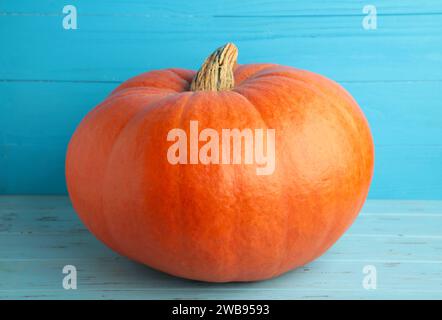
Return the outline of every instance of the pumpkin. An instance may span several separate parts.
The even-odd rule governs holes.
[[[212,282],[251,281],[271,278],[308,263],[324,253],[351,225],[365,201],[373,173],[374,147],[368,123],[357,103],[340,85],[318,74],[275,64],[237,64],[237,48],[229,43],[211,54],[198,72],[174,68],[144,73],[122,83],[100,104],[85,117],[76,130],[69,144],[66,159],[66,175],[68,191],[74,208],[90,231],[109,247],[121,254],[158,270],[180,277]],[[174,142],[167,138],[172,129],[180,129],[189,137],[191,121],[197,121],[200,129],[209,128],[221,134],[223,129],[274,129],[274,170],[267,174],[257,174],[258,163],[185,161],[190,155],[180,155],[182,162],[171,163],[166,156]],[[200,139],[190,142],[201,149],[206,143]],[[272,148],[267,140],[262,148]]]

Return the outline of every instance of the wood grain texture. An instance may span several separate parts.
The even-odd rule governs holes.
[[[111,0],[96,2],[81,0],[75,2],[78,12],[78,30],[66,30],[62,28],[64,1],[7,1],[0,2],[0,38],[5,45],[0,53],[0,194],[65,194],[64,157],[67,143],[80,119],[122,81],[144,71],[169,67],[198,68],[205,57],[221,44],[232,40],[239,48],[240,63],[261,62],[275,62],[317,72],[336,80],[352,93],[366,114],[373,132],[376,148],[375,176],[369,197],[385,199],[442,199],[442,110],[440,101],[442,97],[442,2],[435,0],[415,1],[411,0],[375,1],[378,14],[378,30],[367,31],[362,28],[362,9],[367,1],[298,1],[280,0],[210,1],[196,0],[183,2],[177,0],[133,1]]]
[[[367,201],[361,214],[347,233],[323,256],[310,264],[275,279],[253,283],[213,284],[185,280],[169,276],[133,262],[112,252],[92,236],[84,227],[75,214],[67,197],[42,196],[0,196],[0,299],[52,298],[57,299],[180,299],[184,298],[195,299],[308,299],[312,298],[325,299],[442,299],[442,201]],[[76,266],[78,274],[78,290],[64,290],[62,286],[62,268],[68,264]],[[377,270],[377,290],[367,290],[362,287],[363,274],[362,270],[365,265],[374,265]]]

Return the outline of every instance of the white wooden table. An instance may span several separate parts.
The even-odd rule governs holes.
[[[408,298],[442,299],[442,201],[368,201],[355,223],[341,239],[322,257],[306,266],[272,280],[250,283],[213,284],[184,280],[167,275],[131,261],[114,253],[98,241],[85,229],[72,208],[69,199],[63,196],[0,196],[0,299],[27,298],[83,299],[233,299],[380,299]],[[62,285],[63,277],[62,269],[66,265],[76,266],[78,281],[76,290],[65,290]],[[368,265],[371,277],[376,270],[376,289],[365,289],[363,285],[365,275],[363,270]]]

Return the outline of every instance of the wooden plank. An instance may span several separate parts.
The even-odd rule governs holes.
[[[126,260],[110,262],[86,261],[77,262],[78,290],[63,290],[62,285],[63,275],[61,269],[71,261],[26,261],[0,262],[0,270],[8,275],[0,286],[0,299],[19,298],[44,298],[71,299],[75,298],[90,299],[125,299],[129,298],[152,299],[296,299],[322,298],[327,299],[399,299],[403,298],[420,299],[442,299],[442,281],[440,275],[441,265],[431,264],[397,264],[379,263],[375,264],[378,275],[378,288],[374,290],[365,290],[362,285],[364,275],[362,270],[366,262],[315,262],[303,269],[298,269],[275,279],[254,283],[210,284],[185,280],[172,277]]]
[[[440,199],[442,194],[442,182],[441,178],[442,172],[433,170],[442,163],[442,150],[440,146],[410,146],[406,147],[394,146],[377,147],[375,173],[369,195],[369,199],[402,199],[406,198],[417,199]],[[3,166],[0,172],[0,193],[5,194],[67,194],[64,173],[64,157],[68,139],[63,143],[52,145],[43,145],[39,144],[31,145],[0,145],[0,153],[4,154],[0,162]],[[28,159],[32,159],[31,163]]]
[[[315,15],[361,15],[362,7],[367,5],[367,1],[359,0],[346,1],[342,0],[303,0],[299,1],[283,0],[276,1],[272,0],[245,0],[241,1],[231,0],[223,0],[222,2],[199,0],[184,2],[177,0],[155,0],[151,1],[133,0],[129,3],[124,0],[101,0],[99,4],[86,0],[76,0],[75,4],[84,15],[112,15],[165,16],[171,17],[183,15],[197,16],[204,15],[209,16],[228,15],[241,16],[246,15],[250,16],[259,15]],[[436,0],[422,0],[418,2],[411,0],[391,0],[387,1],[379,1],[374,3],[378,9],[379,14],[383,15],[402,14],[421,14],[442,12],[442,4]],[[61,9],[66,3],[59,1],[52,1],[36,2],[32,0],[21,0],[20,2],[4,1],[0,4],[0,13],[37,15],[42,14],[56,14],[61,15]]]
[[[160,16],[149,17],[124,15],[118,16],[111,15],[81,16],[78,30],[63,30],[62,17],[57,15],[3,15],[0,24],[0,35],[8,45],[0,54],[0,60],[4,66],[0,71],[0,79],[10,80],[93,81],[121,81],[143,71],[170,67],[197,68],[208,54],[221,44],[230,41],[235,41],[240,50],[240,63],[273,62],[318,72],[339,81],[408,81],[412,80],[429,81],[439,80],[442,68],[440,51],[442,20],[435,12],[427,15],[387,15],[379,19],[379,28],[374,31],[366,31],[361,27],[362,16],[285,16],[231,17],[181,16],[172,18]]]
[[[0,167],[0,193],[20,193],[61,194],[66,193],[64,174],[64,157],[68,141],[81,119],[115,87],[118,83],[69,83],[47,82],[0,82],[0,103],[5,116],[0,117]],[[442,162],[442,147],[440,139],[442,133],[440,99],[434,93],[442,90],[442,82],[371,82],[365,83],[343,82],[343,86],[347,88],[359,102],[369,121],[373,133],[376,146],[376,157],[375,174],[369,198],[391,198],[440,199],[442,195],[442,172],[436,169]]]
[[[421,261],[442,261],[442,234],[437,229],[441,230],[442,223],[436,223],[436,227],[430,228],[431,222],[433,218],[425,220],[420,224],[428,228],[412,230],[412,233],[404,233],[413,228],[408,225],[423,218],[410,219],[403,223],[401,218],[387,225],[390,229],[381,227],[382,223],[386,224],[384,219],[378,219],[374,222],[360,218],[342,239],[329,251],[325,257],[332,260],[339,259],[350,255],[354,261],[410,261],[414,259]],[[21,259],[27,260],[56,259],[65,259],[73,261],[80,259],[110,258],[116,256],[97,240],[79,223],[75,223],[67,230],[61,222],[50,222],[40,229],[30,228],[25,231],[8,232],[8,223],[2,222],[0,237],[3,248],[0,254],[0,260]],[[369,226],[364,227],[364,222],[368,225],[367,221],[371,222]],[[392,230],[391,226],[400,226]],[[414,251],[411,257],[409,250]],[[38,219],[46,219],[44,216]]]
[[[369,200],[371,201],[366,201],[362,210],[362,214],[372,215],[395,216],[429,216],[431,217],[440,215],[442,212],[440,205],[440,201],[432,200],[434,201],[410,200],[398,200],[394,201],[374,200]]]
[[[18,236],[22,239],[27,239],[32,243],[33,237],[50,234],[59,235],[61,240],[64,236],[69,237],[84,237],[87,232],[71,205],[68,197],[62,196],[58,197],[50,196],[45,197],[33,196],[0,196],[0,236]],[[355,238],[375,236],[384,239],[394,239],[405,242],[409,239],[418,240],[428,238],[442,241],[442,209],[439,201],[435,201],[434,207],[440,210],[429,214],[430,209],[422,209],[422,204],[426,205],[426,201],[419,201],[417,207],[420,211],[414,213],[406,211],[415,202],[399,201],[392,201],[399,212],[393,213],[393,205],[386,209],[384,203],[389,201],[380,201],[383,210],[389,210],[379,213],[369,208],[374,206],[372,201],[367,201],[359,217],[346,234],[349,242],[359,240]],[[1,252],[0,257],[4,257]]]
[[[46,193],[55,194],[66,193],[64,170],[64,162],[66,149],[71,135],[80,121],[86,114],[90,110],[109,94],[116,84],[96,84],[78,83],[73,85],[69,83],[10,83],[0,82],[0,164],[2,168],[0,172],[0,194],[5,193]]]
[[[4,117],[0,117],[1,132],[5,143],[12,145],[17,144],[41,144],[48,145],[52,143],[60,145],[65,144],[83,117],[109,94],[120,83],[69,83],[47,82],[0,82],[0,103]],[[442,108],[440,108],[440,98],[433,93],[442,90],[442,80],[433,82],[368,82],[364,83],[344,82],[339,83],[350,92],[359,103],[369,121],[376,145],[381,147],[390,146],[442,146],[440,138],[442,134]]]
[[[17,218],[17,222],[25,220],[29,212],[36,212],[35,215],[39,215],[56,212],[63,216],[64,219],[71,219],[75,220],[76,216],[71,214],[72,209],[68,196],[60,196],[52,195],[48,196],[32,195],[0,195],[0,213],[3,214],[13,212],[17,214],[23,212],[21,216]],[[379,200],[370,200],[365,202],[361,211],[361,216],[375,216],[380,215],[385,217],[396,216],[425,216],[436,217],[442,214],[441,201],[435,200],[431,201],[413,200],[397,200],[393,201]]]
[[[0,196],[0,299],[53,298],[57,299],[100,298],[149,298],[172,299],[180,298],[209,299],[241,298],[246,299],[308,299],[312,298],[327,299],[384,299],[403,298],[442,299],[442,201],[367,201],[359,218],[345,236],[322,257],[306,266],[269,281],[251,283],[211,284],[184,280],[167,275],[130,261],[109,250],[84,229],[74,212],[67,197]],[[68,290],[62,288],[62,268],[68,264],[76,265],[78,274],[78,290]],[[377,290],[365,290],[362,285],[364,274],[362,270],[367,265],[374,265],[377,271],[378,285]]]
[[[369,262],[412,263],[416,261],[432,263],[442,263],[442,235],[406,234],[349,233],[339,240],[323,258],[329,261],[339,261],[347,257],[351,257],[351,261],[358,262]],[[54,233],[34,230],[27,233],[14,233],[10,234],[0,233],[0,239],[2,243],[2,251],[0,255],[0,261],[21,260],[29,261],[50,260],[65,260],[74,263],[80,261],[114,258],[117,256],[92,236],[83,227],[72,231]]]

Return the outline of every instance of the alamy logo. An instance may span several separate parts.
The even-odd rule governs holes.
[[[377,270],[375,266],[371,265],[367,265],[365,266],[364,266],[362,271],[365,275],[363,279],[362,284],[363,288],[367,290],[375,290],[377,287]]]
[[[75,6],[71,5],[65,5],[62,10],[63,14],[67,14],[66,15],[63,19],[63,23],[62,24],[64,29],[68,30],[73,29],[73,30],[77,29],[77,10]]]
[[[362,10],[363,13],[367,15],[362,19],[362,25],[365,30],[376,30],[377,28],[377,11],[376,6],[372,5],[365,5]]]
[[[257,164],[256,175],[269,175],[273,173],[275,169],[275,129],[253,129],[246,128],[241,130],[236,128],[230,129],[222,129],[220,134],[217,130],[210,128],[206,128],[199,132],[199,125],[198,121],[190,121],[189,140],[185,130],[179,128],[171,129],[167,135],[167,141],[175,142],[169,148],[167,152],[167,158],[170,164],[174,165],[179,164],[202,164],[206,165],[213,164]],[[204,142],[200,149],[200,142]]]
[[[66,275],[63,279],[62,283],[63,287],[66,291],[71,289],[76,290],[77,288],[77,270],[75,266],[71,265],[65,265],[62,270],[63,274],[67,274]]]

